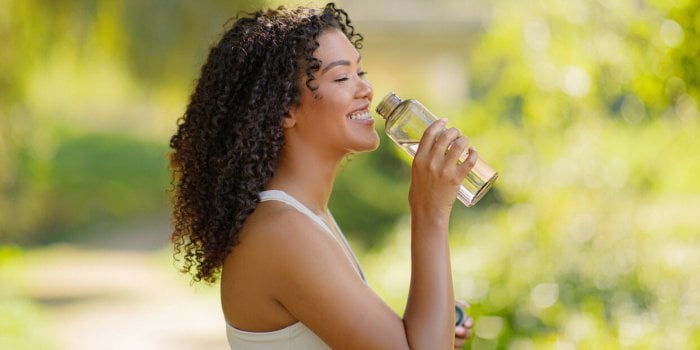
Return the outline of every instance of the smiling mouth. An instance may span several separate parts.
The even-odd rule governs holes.
[[[355,112],[347,116],[349,119],[354,120],[371,120],[372,118],[368,109],[363,111],[361,111]]]

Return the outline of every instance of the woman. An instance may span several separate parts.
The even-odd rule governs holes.
[[[195,281],[214,282],[221,272],[221,298],[231,348],[262,349],[444,349],[462,345],[469,332],[471,321],[455,331],[453,290],[448,247],[448,220],[458,187],[476,160],[476,152],[470,147],[468,160],[457,166],[458,157],[468,142],[456,129],[446,129],[444,120],[435,123],[426,131],[413,163],[409,195],[412,229],[412,273],[408,300],[403,318],[395,314],[367,285],[359,265],[327,207],[338,165],[347,154],[375,150],[380,142],[368,110],[374,93],[361,67],[361,35],[356,34],[346,13],[329,3],[324,9],[269,10],[238,19],[211,50],[185,114],[171,142],[175,189],[173,242],[177,253],[183,253],[183,271],[192,273]]]

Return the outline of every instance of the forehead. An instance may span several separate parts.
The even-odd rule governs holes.
[[[344,34],[340,30],[334,29],[330,29],[323,32],[318,38],[319,46],[314,53],[315,57],[322,61],[324,65],[333,61],[341,59],[348,60],[355,62],[360,55],[358,51]]]

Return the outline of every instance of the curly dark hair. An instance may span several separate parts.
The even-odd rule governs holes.
[[[282,123],[290,108],[299,103],[302,87],[314,91],[313,80],[322,63],[312,55],[319,46],[317,38],[325,29],[336,28],[343,32],[357,49],[361,48],[362,35],[356,33],[346,12],[330,3],[321,9],[298,8],[294,9],[280,8],[241,15],[211,49],[184,115],[178,121],[178,130],[170,140],[173,195],[173,231],[174,257],[182,262],[181,271],[192,275],[193,282],[216,282],[225,258],[239,242],[239,232],[245,220],[255,209],[259,201],[259,194],[273,175],[284,141]]]

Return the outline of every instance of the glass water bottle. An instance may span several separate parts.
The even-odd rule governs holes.
[[[404,149],[411,157],[415,156],[421,138],[426,128],[438,118],[416,100],[403,100],[391,91],[377,106],[376,110],[385,120],[385,130],[387,134],[393,141]],[[490,188],[498,175],[494,169],[479,157],[475,165],[465,178],[458,193],[457,197],[465,206],[470,207],[477,203]],[[459,158],[461,163],[466,160],[468,154],[466,150]]]

